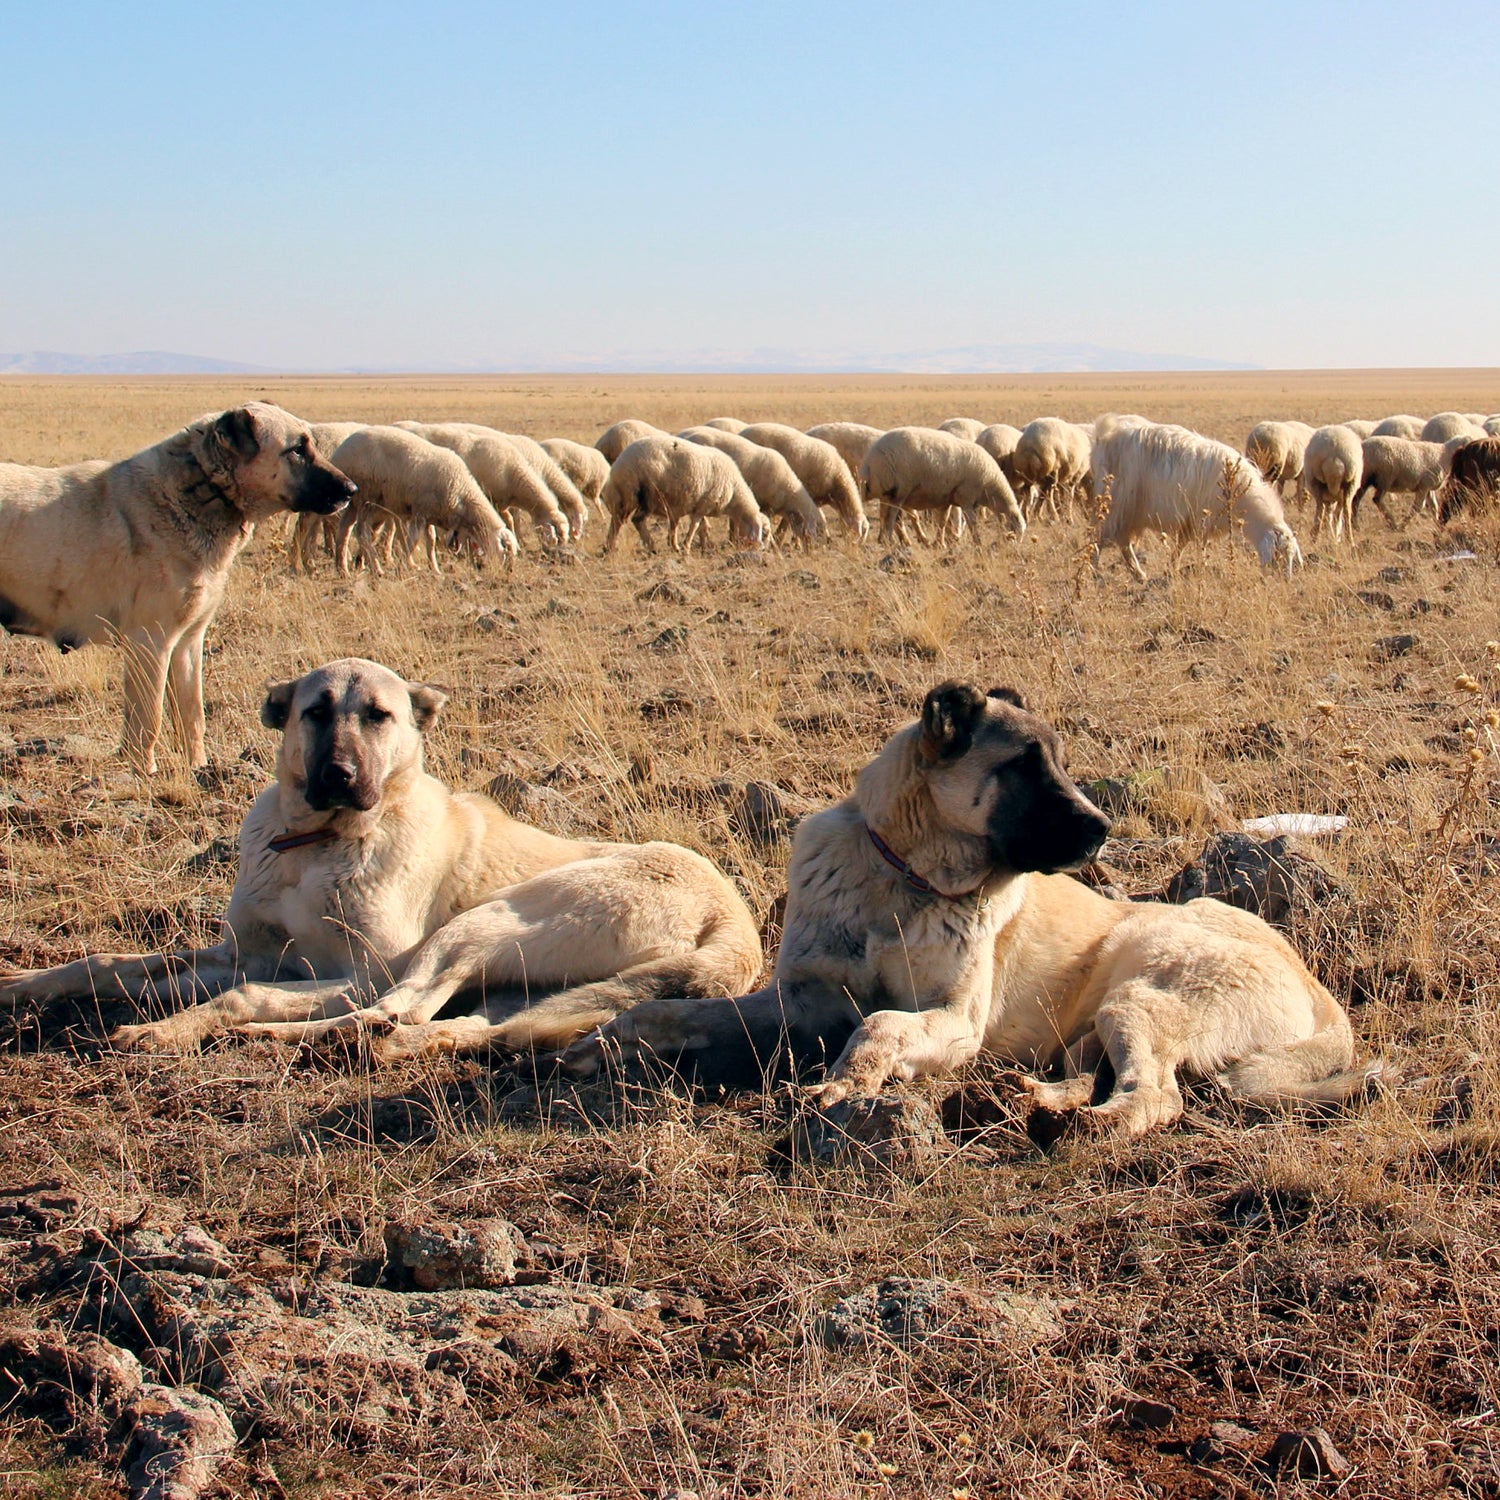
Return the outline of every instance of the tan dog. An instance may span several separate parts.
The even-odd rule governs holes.
[[[794,843],[783,939],[772,984],[730,1003],[661,999],[635,1008],[568,1050],[564,1066],[588,1074],[612,1053],[656,1056],[709,1078],[756,1077],[784,1045],[804,1054],[848,1038],[819,1091],[822,1103],[878,1092],[887,1078],[909,1079],[958,1067],[984,1052],[1064,1075],[1059,1082],[1029,1081],[1035,1103],[1056,1110],[1083,1107],[1099,1120],[1132,1135],[1174,1120],[1184,1107],[1177,1077],[1212,1078],[1243,1098],[1338,1100],[1362,1090],[1368,1073],[1349,1073],[1353,1049],[1349,1019],[1284,940],[1257,917],[1209,899],[1176,906],[1112,902],[1063,873],[1095,854],[1109,825],[1067,776],[1059,737],[1011,692],[947,682],[927,695],[921,720],[898,732],[859,777],[854,796],[801,824]],[[1106,1058],[1113,1071],[1113,1093],[1092,1107],[1096,1070]]]
[[[284,509],[329,514],[344,505],[355,486],[315,451],[307,425],[274,405],[256,403],[201,418],[155,446],[113,465],[95,462],[55,469],[0,463],[0,625],[12,633],[47,637],[65,651],[98,641],[118,641],[125,647],[123,751],[139,771],[153,773],[166,697],[191,767],[206,766],[202,672],[203,638],[222,600],[232,560],[251,535],[254,523]]]
[[[261,718],[283,732],[275,784],[259,796],[241,827],[239,870],[220,943],[210,949],[144,956],[97,956],[0,984],[0,1003],[73,996],[210,999],[158,1022],[120,1028],[114,1040],[122,1047],[179,1049],[231,1028],[299,1041],[345,1027],[373,1030],[382,1056],[462,1048],[557,1049],[642,998],[667,995],[729,996],[753,983],[763,963],[756,923],[728,880],[703,857],[668,842],[634,845],[562,839],[515,821],[483,796],[453,793],[422,769],[422,734],[446,699],[372,662],[346,658],[270,688]],[[464,991],[489,1012],[435,1021],[447,1001]]]

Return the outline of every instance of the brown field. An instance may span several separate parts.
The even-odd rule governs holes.
[[[441,1061],[375,1072],[236,1043],[184,1059],[119,1055],[100,1043],[126,1006],[58,1007],[4,1017],[0,1104],[0,1479],[25,1499],[128,1494],[107,1404],[8,1379],[5,1334],[29,1326],[97,1331],[140,1355],[151,1379],[215,1392],[234,1415],[241,1443],[209,1494],[256,1496],[1013,1496],[1500,1495],[1500,801],[1488,713],[1500,707],[1495,533],[1440,536],[1425,517],[1396,534],[1372,515],[1352,547],[1314,546],[1294,581],[1263,573],[1238,543],[1150,555],[1143,588],[1111,558],[1092,576],[1082,521],[880,565],[883,548],[836,539],[812,554],[648,559],[629,536],[605,563],[596,529],[570,566],[525,555],[511,573],[291,578],[278,534],[255,538],[208,640],[209,745],[217,774],[197,781],[177,762],[144,786],[117,761],[119,659],[6,640],[0,748],[0,960],[26,967],[111,950],[211,941],[233,877],[229,840],[272,760],[273,738],[256,719],[263,683],[337,655],[364,654],[453,692],[429,764],[455,787],[523,778],[538,822],[617,838],[675,838],[719,861],[762,915],[782,889],[787,850],[742,838],[714,781],[770,781],[806,805],[830,800],[940,677],[1013,684],[1065,730],[1078,779],[1155,771],[1106,854],[1132,892],[1156,890],[1227,820],[1293,810],[1347,814],[1345,836],[1303,844],[1343,889],[1293,934],[1352,1012],[1362,1049],[1396,1064],[1401,1080],[1363,1109],[1322,1120],[1238,1116],[1205,1094],[1179,1127],[1131,1144],[1067,1137],[1041,1151],[1002,1107],[978,1136],[892,1171],[781,1164],[774,1150],[798,1107],[788,1090],[717,1098],[534,1085],[501,1062]],[[1135,410],[1240,442],[1254,421],[1500,409],[1500,371],[999,378],[0,379],[0,459],[49,463],[128,454],[200,412],[256,396],[315,419],[453,416],[585,441],[627,414],[675,428],[713,416],[882,424]],[[411,1216],[462,1224],[506,1217],[532,1242],[526,1280],[593,1297],[604,1310],[569,1332],[475,1328],[416,1363],[340,1318],[339,1300],[401,1285],[382,1248],[386,1223]],[[178,1278],[283,1318],[276,1336],[164,1337],[108,1248],[130,1232],[200,1226],[229,1250],[228,1279]],[[972,1297],[926,1341],[826,1347],[818,1319],[837,1300],[891,1276],[943,1279]],[[1264,1462],[1280,1433],[1327,1431],[1348,1472],[1299,1479]],[[1044,1299],[1041,1331],[973,1311],[994,1296]],[[965,1086],[1007,1097],[995,1067],[978,1066]],[[910,1092],[939,1102],[958,1086],[944,1079]]]

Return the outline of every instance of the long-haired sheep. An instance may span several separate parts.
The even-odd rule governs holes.
[[[1021,481],[1015,469],[1015,456],[1021,435],[1021,430],[1009,424],[997,423],[985,427],[973,440],[994,458],[1019,498],[1021,491]]]
[[[548,543],[568,542],[572,526],[550,487],[546,485],[520,447],[495,429],[461,422],[431,424],[407,420],[393,425],[453,452],[464,462],[497,512],[525,512]]]
[[[1374,434],[1378,422],[1372,419],[1350,419],[1340,424],[1335,424],[1344,426],[1356,434],[1361,440]]]
[[[561,438],[542,439],[540,445],[565,474],[587,502],[597,504],[604,484],[608,476],[610,463],[598,449],[572,440]]]
[[[1304,454],[1303,479],[1314,505],[1313,538],[1318,538],[1326,519],[1333,539],[1341,539],[1347,528],[1352,535],[1354,497],[1360,487],[1363,471],[1362,443],[1358,434],[1346,423],[1318,428],[1308,441]]]
[[[1500,436],[1500,414],[1496,414],[1487,417],[1482,425],[1485,433],[1490,436]]]
[[[687,428],[679,436],[726,454],[737,466],[748,484],[761,511],[768,517],[781,519],[784,528],[789,522],[804,543],[825,535],[825,527],[820,510],[785,458],[779,453],[726,430],[704,426]]]
[[[937,424],[937,430],[948,433],[973,442],[986,425],[977,419],[966,417],[950,417]]]
[[[1420,440],[1425,421],[1420,417],[1405,414],[1390,416],[1378,422],[1368,436],[1391,437],[1415,440]]]
[[[512,556],[519,550],[513,531],[503,522],[458,454],[394,426],[371,426],[353,433],[336,449],[335,465],[358,485],[359,504],[355,525],[363,554],[378,577],[383,571],[372,544],[374,525],[383,518],[427,532],[429,564],[439,572],[434,533],[448,533],[482,553],[501,558]],[[338,565],[340,572],[348,573],[349,528],[340,528]]]
[[[1012,460],[1013,470],[1024,489],[1028,514],[1037,514],[1045,503],[1056,512],[1056,493],[1061,490],[1068,498],[1070,507],[1073,498],[1082,494],[1090,473],[1091,435],[1081,426],[1053,417],[1036,419],[1021,431]]]
[[[885,429],[854,422],[838,421],[816,425],[806,429],[806,435],[814,439],[829,443],[840,455],[853,478],[857,483],[859,467],[872,443],[880,437]]]
[[[629,445],[615,462],[600,497],[611,517],[603,553],[609,554],[624,522],[633,523],[647,551],[658,550],[646,524],[652,516],[666,520],[669,544],[675,552],[691,546],[703,522],[711,516],[727,515],[732,535],[743,542],[760,546],[768,539],[769,523],[759,510],[749,486],[729,455],[715,449],[671,436],[644,437]],[[691,522],[684,540],[679,541],[677,527],[685,517]]]
[[[1223,533],[1238,524],[1264,566],[1280,558],[1289,572],[1301,559],[1301,551],[1285,517],[1280,498],[1249,461],[1233,447],[1176,425],[1156,424],[1138,416],[1102,417],[1095,424],[1092,464],[1093,493],[1100,503],[1107,492],[1110,501],[1096,537],[1095,562],[1103,545],[1115,544],[1135,576],[1144,581],[1147,575],[1132,545],[1138,537],[1154,532],[1165,534],[1180,547],[1192,539]]]
[[[1399,527],[1386,502],[1392,493],[1410,493],[1413,497],[1413,507],[1407,518],[1429,506],[1436,512],[1435,496],[1446,480],[1452,451],[1466,440],[1459,437],[1447,445],[1405,438],[1373,436],[1362,444],[1363,476],[1352,506],[1353,515],[1357,517],[1359,505],[1368,495],[1394,530]]]
[[[1315,429],[1301,421],[1263,421],[1252,428],[1246,440],[1245,454],[1260,471],[1263,477],[1282,493],[1284,484],[1296,484],[1296,494],[1299,500],[1303,493],[1304,453]]]
[[[522,453],[531,464],[544,484],[551,490],[560,508],[569,521],[572,537],[575,541],[582,536],[587,524],[589,507],[583,495],[567,473],[536,439],[524,434],[514,433],[503,433]],[[495,429],[484,428],[487,433]]]
[[[709,419],[701,425],[714,429],[736,434],[740,433],[748,424],[740,418],[726,416],[720,416]]]
[[[863,540],[869,529],[856,485],[837,450],[829,444],[813,438],[790,426],[774,423],[760,423],[747,426],[739,433],[742,437],[779,452],[787,461],[818,505],[832,507],[855,536]]]
[[[989,506],[1015,534],[1023,534],[1027,525],[1010,485],[996,461],[976,443],[932,428],[907,427],[890,430],[871,445],[860,468],[861,486],[865,499],[881,503],[881,537],[892,540],[898,533],[903,512],[957,507],[968,522],[976,544],[980,536],[974,526],[976,507]]]
[[[1500,435],[1467,440],[1452,450],[1448,482],[1439,493],[1439,521],[1445,526],[1461,509],[1492,510],[1500,498]]]
[[[1420,441],[1431,443],[1444,444],[1455,438],[1472,438],[1484,436],[1482,422],[1476,421],[1471,415],[1450,411],[1433,415],[1424,425],[1420,434]]]
[[[661,429],[640,419],[623,419],[610,427],[599,437],[594,445],[610,464],[614,464],[629,445],[643,438],[671,436]]]

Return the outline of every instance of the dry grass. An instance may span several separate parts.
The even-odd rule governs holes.
[[[1188,857],[1214,819],[1210,781],[1236,818],[1292,809],[1348,814],[1347,837],[1313,850],[1349,892],[1336,928],[1307,935],[1312,958],[1351,1002],[1364,1050],[1398,1060],[1408,1082],[1361,1112],[1325,1122],[1235,1119],[1204,1103],[1181,1128],[1133,1145],[1065,1141],[1047,1156],[1004,1128],[915,1177],[771,1171],[767,1156],[791,1106],[783,1096],[609,1101],[530,1096],[510,1075],[467,1062],[368,1074],[317,1070],[258,1047],[230,1046],[186,1062],[114,1056],[97,1045],[118,1007],[16,1016],[0,1071],[0,1181],[61,1180],[82,1205],[55,1238],[132,1221],[202,1224],[231,1247],[247,1278],[367,1279],[378,1273],[382,1223],[413,1204],[455,1219],[495,1212],[570,1250],[561,1276],[701,1295],[707,1324],[574,1379],[518,1392],[502,1411],[391,1431],[361,1452],[262,1435],[227,1481],[231,1493],[307,1496],[575,1494],[1178,1496],[1273,1492],[1257,1470],[1193,1455],[1192,1442],[1220,1417],[1255,1429],[1257,1456],[1279,1431],[1320,1424],[1352,1463],[1346,1495],[1494,1494],[1500,1337],[1499,848],[1490,710],[1500,705],[1494,562],[1445,564],[1426,520],[1397,537],[1373,517],[1353,547],[1321,547],[1290,586],[1227,540],[1194,550],[1138,588],[1112,558],[1098,580],[1077,566],[1082,531],[1039,525],[1026,542],[914,555],[907,570],[880,571],[874,544],[732,565],[726,556],[652,562],[628,540],[615,559],[388,581],[289,578],[277,537],[258,538],[209,640],[209,742],[220,784],[206,789],[174,767],[144,790],[115,762],[119,659],[99,650],[59,659],[26,642],[4,646],[6,785],[0,796],[1,957],[28,966],[104,949],[210,939],[233,869],[193,856],[234,831],[269,761],[272,740],[255,719],[262,683],[338,654],[367,654],[454,692],[430,758],[450,784],[479,788],[501,771],[555,787],[554,818],[615,837],[673,837],[716,858],[763,913],[781,888],[785,860],[738,839],[708,783],[770,779],[812,801],[830,799],[940,676],[1013,683],[1065,729],[1080,779],[1171,766],[1175,779],[1133,819],[1120,863],[1132,888],[1156,886]],[[881,422],[1139,409],[1239,441],[1256,419],[1500,407],[1492,374],[1409,374],[964,380],[567,380],[360,382],[0,381],[2,456],[48,463],[131,451],[192,414],[249,394],[273,396],[309,418],[457,415],[585,439],[624,414],[678,426],[713,415]],[[895,1272],[1042,1294],[1064,1305],[1065,1336],[1036,1351],[992,1338],[873,1353],[825,1351],[808,1331],[832,1300]],[[17,1420],[0,1441],[10,1491],[26,1496],[119,1494],[114,1472]],[[30,1240],[0,1238],[0,1285],[21,1320],[66,1312],[65,1294],[38,1274]],[[1137,1431],[1115,1415],[1127,1394],[1171,1402],[1169,1426]],[[1409,632],[1413,649],[1388,660],[1374,643]],[[664,718],[641,712],[679,693]]]

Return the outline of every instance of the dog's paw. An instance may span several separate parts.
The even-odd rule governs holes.
[[[807,1088],[805,1094],[806,1101],[811,1108],[820,1111],[826,1110],[854,1096],[860,1092],[849,1079],[835,1078]]]
[[[197,1050],[194,1044],[184,1039],[169,1022],[119,1025],[109,1036],[109,1043],[116,1051],[125,1052],[165,1054],[192,1052]]]
[[[1029,1107],[1059,1114],[1069,1113],[1088,1106],[1092,1097],[1094,1082],[1092,1075],[1080,1075],[1075,1078],[1052,1082],[1021,1075],[1016,1080],[1022,1090]]]

